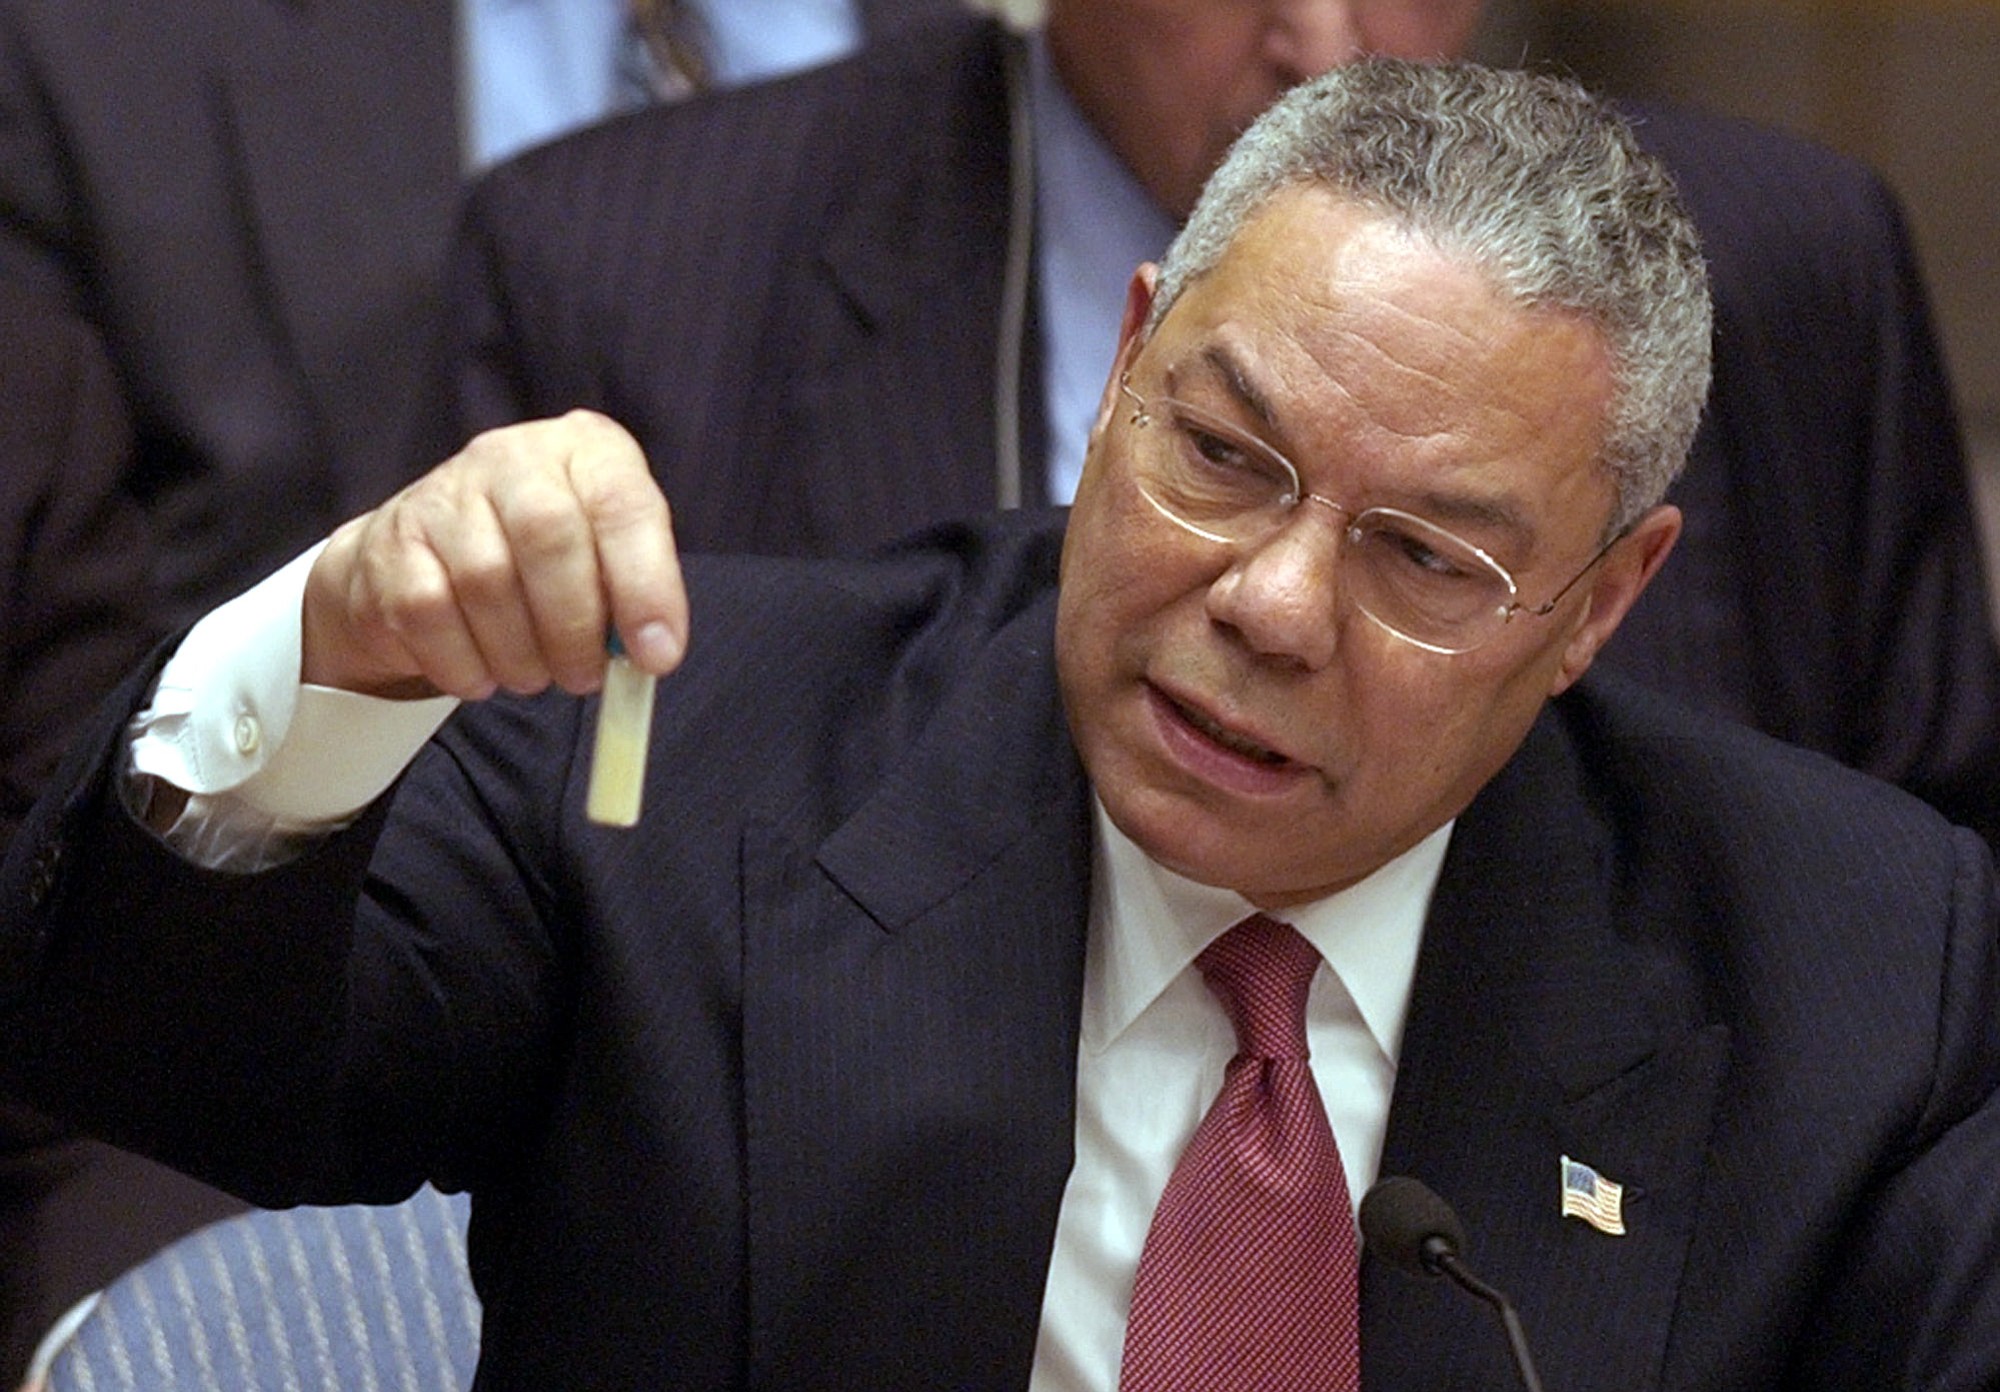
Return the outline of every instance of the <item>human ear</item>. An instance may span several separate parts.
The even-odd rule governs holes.
[[[1119,402],[1121,379],[1144,342],[1158,277],[1158,265],[1149,262],[1139,265],[1130,280],[1120,327],[1117,352],[1101,395],[1099,409],[1090,433],[1090,441],[1093,446],[1108,423]]]
[[[1581,677],[1666,560],[1682,530],[1682,515],[1677,507],[1662,504],[1648,511],[1612,546],[1588,578],[1588,604],[1567,641],[1550,695],[1561,693]]]

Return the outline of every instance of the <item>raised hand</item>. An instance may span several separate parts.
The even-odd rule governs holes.
[[[635,666],[658,675],[673,669],[685,651],[689,616],[666,502],[633,437],[602,414],[581,411],[483,433],[454,456],[374,510],[339,527],[314,566],[306,588],[302,676],[307,682],[377,695],[407,697],[443,693],[479,700],[500,690],[531,694],[553,683],[576,694],[598,689],[606,667],[606,626],[614,624]]]

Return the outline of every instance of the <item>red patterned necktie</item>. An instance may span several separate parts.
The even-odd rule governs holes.
[[[1218,1095],[1178,1162],[1155,1213],[1139,1263],[1123,1355],[1120,1392],[1356,1392],[1359,1386],[1357,1244],[1350,1201],[1337,1147],[1308,1063],[1304,1008],[1319,954],[1295,929],[1259,915],[1238,924],[1203,952],[1196,964],[1231,1016],[1239,1043]]]

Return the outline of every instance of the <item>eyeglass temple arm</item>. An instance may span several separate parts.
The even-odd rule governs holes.
[[[1630,534],[1633,524],[1627,524],[1616,532],[1571,579],[1544,603],[1532,609],[1517,602],[1509,606],[1508,612],[1510,616],[1517,612],[1532,617],[1545,617],[1553,611],[1565,596],[1596,567],[1616,544]]]

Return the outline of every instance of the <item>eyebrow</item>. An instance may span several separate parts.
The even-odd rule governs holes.
[[[1407,505],[1399,503],[1390,504],[1452,530],[1475,524],[1505,532],[1516,545],[1534,546],[1539,538],[1538,532],[1509,500],[1457,493],[1424,492],[1417,495]]]
[[[1266,396],[1250,376],[1247,367],[1226,343],[1211,341],[1203,345],[1199,357],[1221,380],[1230,393],[1259,421],[1265,436],[1280,434],[1275,410]]]

